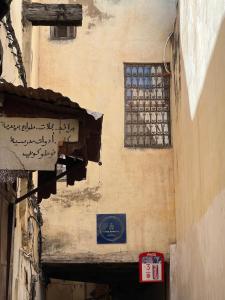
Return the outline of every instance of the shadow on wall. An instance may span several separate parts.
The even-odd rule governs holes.
[[[192,121],[189,107],[188,90],[184,69],[184,64],[181,59],[181,93],[179,99],[175,103],[178,114],[177,120],[174,119],[174,142],[175,157],[178,165],[175,178],[178,240],[176,253],[177,263],[177,274],[183,274],[177,276],[175,286],[178,286],[178,299],[224,299],[223,274],[225,267],[224,260],[218,260],[214,258],[223,256],[225,245],[224,239],[225,231],[224,204],[225,194],[225,136],[224,132],[225,124],[225,86],[224,82],[225,74],[225,18],[221,25],[205,78],[196,113]]]
[[[98,21],[102,21],[107,20],[112,18],[113,16],[103,12],[97,7],[96,2],[95,0],[70,0],[69,3],[73,4],[78,3],[83,5],[85,12],[86,15],[93,19],[95,19]],[[122,0],[107,0],[113,4],[117,4]]]
[[[77,204],[81,202],[82,206],[87,199],[88,203],[91,201],[97,202],[101,199],[101,195],[99,191],[100,187],[96,186],[97,187],[88,187],[82,190],[72,190],[74,191],[67,189],[63,190],[60,194],[60,192],[55,197],[53,194],[52,199],[53,201],[60,204],[63,208],[69,208],[74,205],[74,201]]]
[[[178,172],[177,177],[179,178],[180,192],[183,193],[183,203],[186,202],[186,205],[199,213],[198,218],[203,215],[215,197],[225,188],[225,184],[224,180],[225,176],[225,137],[224,133],[225,123],[225,103],[224,99],[225,89],[224,81],[225,71],[225,60],[224,56],[225,50],[225,19],[222,23],[215,46],[207,71],[202,91],[198,103],[197,111],[193,120],[191,118],[188,95],[188,90],[185,75],[185,71],[181,72],[181,93],[179,98],[175,103],[178,114],[178,118],[174,122],[176,123],[174,136],[175,150],[177,154],[178,168]],[[181,58],[181,70],[184,70],[184,65]],[[199,204],[200,198],[203,203]]]
[[[111,19],[115,17],[111,14],[109,14],[100,10],[97,5],[95,0],[69,0],[69,3],[73,4],[78,3],[83,5],[84,15],[91,18],[91,22],[88,23],[86,34],[90,34],[91,32],[98,24]],[[113,4],[117,4],[122,0],[107,0]]]
[[[51,198],[54,202],[59,204],[64,208],[68,208],[73,207],[74,203],[79,204],[79,203],[83,206],[89,206],[91,201],[97,202],[101,199],[100,186],[95,186],[97,187],[86,187],[85,189],[81,190],[75,190],[65,189],[57,194],[58,195],[52,195]]]
[[[49,237],[45,238],[43,235],[42,253],[54,253],[54,254],[59,252],[60,253],[64,247],[69,246],[72,239],[72,235],[69,232],[67,233],[63,231],[62,233],[58,232],[56,233],[58,234],[50,238]]]

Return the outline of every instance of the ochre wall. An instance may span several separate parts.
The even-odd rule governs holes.
[[[225,88],[224,84],[225,66],[224,52],[225,44],[224,2],[219,0],[215,2],[210,0],[205,2],[198,0],[188,1],[180,0],[180,17],[178,16],[175,38],[177,39],[180,24],[180,75],[179,71],[179,60],[176,61],[176,87],[180,79],[180,87],[177,91],[177,96],[172,105],[173,119],[174,161],[177,245],[173,247],[172,264],[172,300],[225,299],[223,279],[225,274],[224,252],[225,248],[225,212],[224,208],[225,194],[225,154],[224,150],[225,144],[224,128],[225,124],[225,104],[224,100]],[[173,54],[179,54],[176,42]]]
[[[103,165],[89,163],[87,180],[70,188],[63,184],[59,186],[57,195],[42,203],[42,210],[44,221],[43,233],[44,239],[43,259],[48,261],[54,259],[84,261],[137,261],[139,252],[157,250],[167,254],[169,250],[169,246],[175,239],[173,172],[173,148],[160,150],[154,149],[124,149],[124,76],[123,72],[124,62],[162,62],[164,45],[173,26],[175,15],[175,1],[164,0],[150,1],[139,0],[105,1],[78,1],[83,4],[84,18],[82,27],[78,27],[76,40],[65,41],[50,41],[50,28],[41,28],[40,32],[39,67],[39,86],[59,91],[77,101],[81,106],[104,114],[102,138],[102,151],[101,158]],[[96,245],[96,217],[97,213],[126,213],[127,219],[127,244]],[[170,51],[168,46],[166,60],[169,61]]]

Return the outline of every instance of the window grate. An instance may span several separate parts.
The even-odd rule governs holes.
[[[50,28],[50,36],[52,40],[62,40],[75,39],[76,37],[77,30],[75,26],[53,26],[51,27]]]
[[[169,147],[171,143],[170,138],[170,75],[166,72],[163,64],[156,63],[154,64],[125,64],[124,68],[125,100],[125,142],[124,140],[125,147],[142,148],[164,148]]]

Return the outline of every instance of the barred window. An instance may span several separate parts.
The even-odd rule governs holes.
[[[56,40],[74,39],[76,38],[76,27],[74,26],[51,26],[50,29],[50,35],[51,39]]]
[[[170,146],[170,77],[163,64],[157,63],[152,64],[125,64],[124,68],[125,88],[125,139],[124,143],[126,147],[141,148],[139,147],[148,148],[165,148]]]

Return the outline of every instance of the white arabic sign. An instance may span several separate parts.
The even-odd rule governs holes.
[[[14,118],[0,117],[0,169],[17,170],[54,170],[58,155],[58,146],[65,142],[78,142],[78,134],[79,124],[77,120],[69,119],[60,120],[58,119],[36,118]]]

